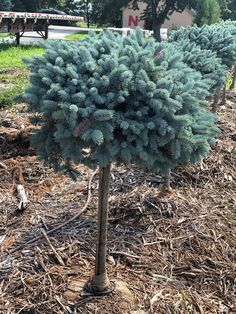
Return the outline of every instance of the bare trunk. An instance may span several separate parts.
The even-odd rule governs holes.
[[[166,175],[165,173],[164,179],[163,186],[162,190],[165,191],[169,191],[171,189],[170,185],[171,171],[170,169]]]
[[[110,174],[111,164],[107,165],[109,166],[104,167],[100,167],[99,172],[99,191],[98,214],[98,236],[96,253],[95,275],[92,279],[91,283],[91,287],[94,292],[101,292],[105,291],[108,287],[110,283],[106,271],[106,248],[107,236],[108,214],[108,208],[109,188]]]
[[[216,91],[214,98],[214,100],[212,106],[212,112],[215,113],[217,112],[219,106],[220,90],[222,89],[218,88]]]
[[[226,101],[226,86],[224,86],[224,88],[222,90],[222,98],[220,104],[220,105],[224,105]]]
[[[161,42],[161,32],[160,34],[161,24],[159,20],[158,22],[157,8],[159,4],[160,1],[156,1],[152,0],[151,3],[152,16],[151,14],[152,21],[152,24],[153,34],[156,41]]]
[[[86,1],[86,16],[87,28],[90,28],[90,18],[89,5],[89,1]]]
[[[231,90],[234,89],[235,85],[236,77],[236,66],[234,66],[233,71],[232,82],[229,89]]]
[[[153,25],[153,27],[154,37],[156,41],[161,42],[161,25],[158,25],[157,23]]]

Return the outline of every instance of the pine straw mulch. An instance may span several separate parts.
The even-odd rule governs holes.
[[[112,171],[108,243],[108,271],[110,278],[116,278],[127,283],[135,298],[135,303],[130,303],[114,291],[107,295],[96,297],[89,295],[79,296],[73,304],[67,303],[62,296],[72,278],[89,279],[93,273],[95,258],[96,236],[97,174],[92,181],[92,198],[87,210],[71,223],[59,227],[82,209],[86,201],[91,170],[79,165],[82,176],[78,182],[73,182],[66,177],[54,173],[37,161],[29,145],[27,135],[32,128],[27,121],[27,116],[24,106],[19,106],[13,110],[0,112],[0,158],[0,255],[0,313],[5,314],[28,313],[33,314],[84,313],[110,314],[115,313],[174,313],[218,313],[236,313],[236,129],[236,95],[228,93],[227,105],[220,107],[218,124],[222,132],[215,146],[207,158],[201,163],[178,169],[172,175],[172,193],[164,196],[159,193],[162,179],[159,175],[140,170],[134,167],[114,167]],[[31,203],[24,212],[17,211],[18,201],[15,192],[17,182],[23,183]],[[48,235],[49,244],[44,234],[55,227],[59,228]]]

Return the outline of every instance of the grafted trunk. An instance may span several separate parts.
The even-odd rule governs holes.
[[[171,173],[171,169],[169,169],[168,173],[165,174],[163,178],[164,178],[164,180],[162,190],[165,191],[169,191],[171,189],[170,185]]]
[[[220,92],[221,90],[219,87],[216,91],[213,102],[212,107],[212,112],[215,113],[217,112],[219,105]]]
[[[91,287],[94,292],[101,292],[105,291],[108,287],[110,283],[107,275],[106,268],[106,247],[107,237],[108,215],[108,206],[109,190],[110,174],[111,164],[107,165],[109,166],[104,167],[100,167],[99,172],[99,190],[98,213],[98,235],[96,253],[95,275],[92,279],[91,283]]]
[[[234,89],[235,85],[236,77],[236,66],[234,66],[233,69],[232,82],[229,89],[231,90]]]
[[[220,105],[224,105],[226,101],[226,86],[224,86],[224,88],[222,90],[222,98],[220,104]]]

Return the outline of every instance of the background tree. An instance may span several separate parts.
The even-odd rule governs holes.
[[[218,0],[197,0],[197,3],[196,8],[197,14],[195,19],[195,23],[199,26],[202,26],[206,24],[210,25],[211,24],[217,23],[220,19],[220,6]]]
[[[165,1],[159,0],[133,0],[129,1],[126,1],[126,3],[131,5],[134,9],[138,9],[138,3],[143,2],[147,4],[146,8],[141,17],[142,19],[147,20],[152,29],[154,33],[154,37],[157,41],[161,41],[160,29],[165,20],[168,19],[173,12],[182,12],[187,8],[192,8],[195,4],[195,0],[163,0]]]
[[[230,9],[230,13],[228,18],[232,20],[236,20],[236,1],[234,0],[229,0],[228,6],[227,7],[229,11]]]
[[[26,8],[23,3],[22,0],[12,0],[13,8],[12,7],[13,11],[18,12],[25,12],[27,11]]]
[[[30,12],[35,12],[39,9],[40,9],[45,5],[46,7],[46,1],[44,0],[37,0],[33,1],[23,0],[12,0],[13,5],[13,9],[14,11],[25,12],[23,11]]]
[[[121,9],[127,2],[127,0],[96,0],[98,1],[92,0],[79,0],[78,3],[79,9],[79,13],[84,15],[85,16],[87,21],[91,19],[91,22],[100,26],[107,25],[115,27],[121,27],[122,25],[122,14]]]
[[[224,21],[225,20],[230,18],[230,14],[232,13],[228,6],[229,6],[230,0],[223,0],[219,1],[219,2],[221,13],[221,17]]]
[[[88,28],[90,27],[90,23],[92,10],[92,1],[86,0],[79,0],[77,4],[78,6],[78,13],[83,16],[84,16]]]
[[[97,1],[93,1],[92,14],[92,19],[97,20],[98,24],[106,24],[110,26],[117,27],[122,27],[122,15],[121,8],[128,2],[125,0],[112,0],[114,1],[108,0],[99,0]]]
[[[75,14],[80,12],[78,12],[79,8],[78,1],[74,0],[65,0],[65,2],[62,7],[59,6],[60,9],[64,11],[68,14],[74,15]]]
[[[20,12],[24,11],[29,12],[35,12],[40,9],[44,9],[49,8],[59,9],[66,12],[67,13],[72,13],[79,8],[76,0],[36,0],[32,1],[26,0],[12,0],[13,8],[14,11],[18,11]]]
[[[11,0],[2,0],[0,3],[0,11],[7,11],[11,10],[12,6]]]

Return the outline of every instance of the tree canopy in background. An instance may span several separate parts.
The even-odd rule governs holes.
[[[62,10],[66,12],[67,13],[71,13],[78,9],[78,6],[77,1],[73,0],[36,0],[32,1],[26,0],[12,0],[13,8],[14,11],[25,12],[23,11],[30,12],[35,12],[40,9],[51,8]]]
[[[199,26],[203,26],[205,24],[209,25],[218,22],[220,19],[220,12],[221,14],[220,6],[218,0],[197,0],[197,3],[196,8],[197,14],[195,19],[195,23]]]
[[[223,0],[219,1],[221,12],[221,18],[224,20],[230,19],[232,20],[236,20],[236,1],[234,0]]]
[[[149,29],[154,31],[154,37],[158,40],[160,40],[160,29],[165,20],[169,18],[174,11],[182,12],[187,8],[197,10],[197,15],[195,21],[198,26],[215,23],[221,18],[224,20],[229,19],[236,20],[236,0],[224,0],[220,1],[216,0],[136,0],[36,0],[32,1],[26,0],[2,0],[0,3],[0,9],[9,10],[34,12],[40,9],[51,8],[62,10],[69,14],[78,14],[83,15],[86,19],[88,26],[92,23],[100,26],[105,25],[116,27],[122,27],[122,13],[121,8],[125,6],[135,9],[139,9],[139,3],[141,2],[146,4],[146,8],[141,17],[142,19],[146,20],[146,24]]]
[[[7,11],[11,9],[12,7],[12,5],[11,0],[2,0],[0,3],[0,11]]]
[[[122,27],[122,15],[121,8],[128,3],[127,2],[126,0],[112,0],[114,1],[106,0],[100,0],[98,1],[94,1],[93,6],[92,15],[92,19],[96,21],[96,19],[99,24],[108,24],[115,27]]]

